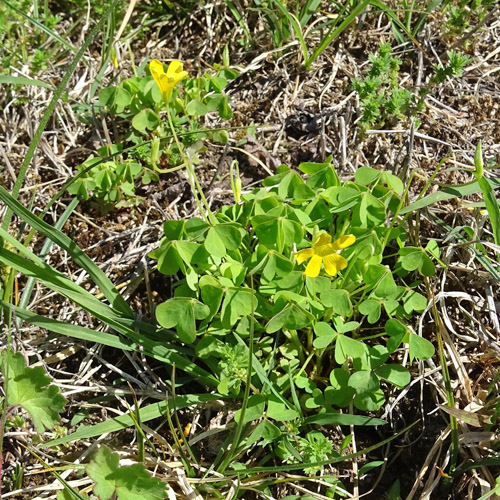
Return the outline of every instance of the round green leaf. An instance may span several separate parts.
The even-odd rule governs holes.
[[[392,384],[401,389],[405,387],[409,384],[410,380],[410,374],[408,370],[403,366],[395,364],[387,364],[376,368],[375,372],[378,376]]]
[[[138,131],[144,133],[149,130],[155,130],[160,124],[158,116],[150,109],[146,108],[141,111],[133,118],[132,122],[132,126]]]

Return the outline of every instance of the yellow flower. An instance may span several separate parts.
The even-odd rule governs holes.
[[[338,251],[343,249],[353,244],[356,239],[354,235],[345,235],[339,238],[333,243],[331,243],[331,236],[327,234],[323,233],[314,241],[312,247],[298,251],[295,255],[296,260],[299,265],[305,261],[311,259],[306,268],[305,274],[310,277],[314,277],[318,276],[323,262],[326,271],[330,276],[334,276],[341,270],[346,268],[348,264],[346,259],[338,254]]]
[[[155,59],[150,62],[150,71],[161,92],[163,99],[167,104],[170,100],[172,91],[175,85],[188,76],[187,72],[183,70],[183,66],[181,62],[177,60],[173,60],[168,67],[166,74],[162,64],[159,60]]]

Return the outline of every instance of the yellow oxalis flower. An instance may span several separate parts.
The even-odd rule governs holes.
[[[188,76],[187,72],[183,70],[183,63],[177,60],[173,60],[169,65],[166,74],[162,64],[159,60],[155,59],[150,62],[149,66],[151,74],[160,89],[163,99],[167,104],[170,100],[172,91],[175,85]]]
[[[353,244],[356,239],[354,235],[345,235],[339,238],[333,243],[331,243],[331,235],[323,233],[314,241],[312,247],[298,251],[295,255],[296,260],[299,265],[309,259],[311,259],[306,268],[305,274],[310,277],[314,277],[318,276],[323,262],[326,271],[330,276],[334,276],[341,270],[346,268],[348,264],[346,259],[338,254],[338,251],[343,249]]]

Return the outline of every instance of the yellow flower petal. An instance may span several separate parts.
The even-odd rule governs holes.
[[[335,250],[340,250],[347,247],[351,246],[356,240],[355,236],[353,235],[344,235],[337,239],[332,245],[333,246]]]
[[[322,258],[317,255],[313,255],[311,259],[306,268],[305,272],[306,276],[313,277],[317,277],[319,274],[321,268]]]
[[[296,260],[299,265],[310,258],[314,255],[314,249],[312,248],[307,248],[297,252],[295,255]]]
[[[161,92],[163,99],[166,100],[168,95],[169,87],[167,75],[166,75],[162,64],[158,59],[154,59],[149,65],[151,73]]]
[[[167,77],[172,81],[174,85],[176,84],[188,76],[188,73],[185,71],[183,71],[183,65],[181,61],[177,60],[173,60],[170,64],[167,70]]]
[[[331,243],[331,237],[329,234],[323,233],[318,236],[318,237],[313,243],[313,245],[314,247],[319,246],[326,245]]]
[[[326,272],[331,276],[335,275],[341,270],[346,268],[348,264],[346,259],[339,255],[335,253],[334,254],[328,255],[323,258],[323,262],[325,267]]]
[[[183,70],[183,65],[181,61],[177,60],[172,60],[172,61],[169,65],[167,71],[168,76],[172,76],[176,73]]]
[[[182,62],[175,60],[171,62],[167,69],[166,74],[162,64],[159,60],[155,59],[149,65],[151,73],[161,92],[163,100],[168,103],[171,98],[171,94],[173,89],[176,84],[188,76],[187,72],[183,70]]]

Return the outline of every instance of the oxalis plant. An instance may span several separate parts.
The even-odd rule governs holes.
[[[203,116],[210,112],[215,112],[223,119],[231,119],[232,113],[228,98],[223,92],[229,78],[237,77],[237,72],[228,68],[229,57],[226,49],[224,56],[224,66],[217,66],[218,70],[191,79],[180,61],[174,59],[165,70],[163,63],[155,59],[148,65],[149,74],[125,79],[115,86],[108,86],[101,90],[95,109],[103,116],[110,116],[114,122],[116,142],[106,144],[97,150],[97,155],[92,154],[78,169],[79,174],[67,191],[84,200],[91,200],[102,212],[137,205],[144,201],[136,193],[137,186],[150,184],[158,181],[160,175],[183,169],[188,171],[199,162],[199,156],[204,148],[204,140],[225,144],[229,138],[227,132],[221,129],[209,130],[201,127],[200,122]],[[185,90],[181,93],[176,87],[183,80]],[[83,122],[89,119],[84,112],[79,112]]]
[[[409,368],[415,359],[427,359],[434,354],[434,345],[411,330],[408,319],[425,309],[428,299],[418,291],[421,278],[435,274],[434,259],[439,258],[439,248],[433,239],[424,248],[408,245],[408,237],[398,215],[403,205],[403,185],[400,179],[390,173],[364,167],[358,168],[353,181],[341,182],[330,157],[325,163],[302,163],[299,168],[306,178],[282,164],[275,175],[264,180],[263,187],[243,194],[235,192],[235,202],[222,208],[210,217],[166,221],[161,245],[149,255],[155,259],[160,273],[178,277],[172,288],[172,296],[156,308],[156,318],[163,327],[176,330],[179,341],[194,346],[196,353],[217,380],[219,392],[227,396],[243,398],[243,406],[236,414],[237,429],[231,450],[221,465],[222,470],[236,456],[255,443],[271,447],[276,455],[289,462],[312,462],[336,456],[332,442],[319,431],[311,431],[310,424],[360,423],[376,426],[384,421],[370,418],[384,403],[390,390],[403,388],[411,382]],[[260,419],[258,426],[245,425]]]

